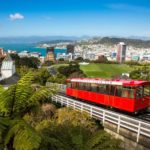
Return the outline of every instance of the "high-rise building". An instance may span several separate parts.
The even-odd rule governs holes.
[[[45,59],[47,61],[55,61],[54,53],[52,52],[48,52]]]
[[[52,52],[53,54],[54,52],[54,47],[47,47],[47,49],[46,53]]]
[[[45,60],[48,61],[54,61],[55,60],[54,51],[54,47],[47,47],[46,56]]]
[[[0,58],[4,57],[4,52],[3,48],[0,48]]]
[[[67,53],[69,54],[70,53],[74,53],[74,50],[75,46],[70,44],[68,45],[67,46]]]
[[[117,46],[117,62],[121,63],[125,62],[126,55],[126,51],[127,47],[125,43],[124,42],[120,42]]]

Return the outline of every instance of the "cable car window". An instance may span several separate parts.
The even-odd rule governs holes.
[[[106,93],[106,85],[99,85],[99,93],[104,94]]]
[[[91,91],[94,92],[98,92],[98,85],[93,83],[91,85]]]
[[[149,96],[150,96],[150,85],[145,85],[144,88],[144,97]]]
[[[122,95],[122,86],[118,86],[116,87],[116,91],[115,95],[119,97],[123,96]]]
[[[71,83],[67,83],[67,87],[70,88],[71,88]]]
[[[79,90],[85,90],[85,83],[79,83]]]
[[[133,87],[125,87],[125,85],[122,89],[122,97],[129,98],[133,99],[134,98],[134,94],[135,88]]]
[[[106,85],[105,92],[106,94],[110,94],[110,85]]]
[[[77,87],[77,83],[73,82],[72,84],[71,82],[71,87],[74,89],[78,88]]]
[[[135,95],[134,97],[135,92],[135,88],[134,87],[130,87],[129,94],[129,98],[134,99]]]
[[[136,99],[141,99],[143,96],[143,86],[139,86],[138,88],[137,86],[136,95]]]
[[[90,91],[91,89],[91,84],[89,83],[85,83],[85,89],[86,91]]]
[[[116,86],[111,85],[110,88],[110,95],[114,96],[115,94],[115,92]]]

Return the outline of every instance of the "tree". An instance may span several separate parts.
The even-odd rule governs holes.
[[[65,84],[66,82],[66,77],[63,75],[58,73],[57,75],[49,77],[47,81],[50,82],[54,83]]]
[[[108,62],[107,57],[103,55],[101,55],[101,57],[100,55],[98,59],[93,62],[97,63],[104,63]]]
[[[23,57],[21,58],[20,59],[20,66],[26,66],[30,68],[38,68],[39,64],[40,64],[40,60],[38,58],[32,57]]]
[[[150,78],[150,67],[149,66],[145,66],[143,67],[139,67],[133,70],[130,74],[130,77],[133,79],[135,79],[148,80],[149,82]]]
[[[41,65],[46,66],[50,66],[54,64],[54,62],[52,61],[46,61]]]
[[[79,57],[74,60],[78,61],[83,61],[83,58],[81,57]]]
[[[94,134],[87,142],[84,147],[85,150],[118,150],[122,149],[120,147],[121,141],[119,140],[113,139],[109,134],[102,130],[100,130]]]
[[[17,68],[17,72],[20,77],[22,77],[28,73],[29,72],[33,72],[36,71],[34,72],[38,71],[33,68],[29,68],[26,66],[19,66],[21,67]]]
[[[18,54],[10,54],[10,58],[11,57],[14,62],[15,60],[15,64],[17,68],[20,66],[20,58]]]
[[[76,62],[69,62],[71,63],[67,66],[62,66],[58,68],[58,71],[59,73],[64,75],[68,78],[71,74],[76,72],[80,73],[84,74],[83,73],[80,69],[80,67],[78,63]]]
[[[0,89],[0,146],[2,149],[6,149],[13,150],[13,148],[16,150],[29,150],[38,149],[42,140],[42,136],[29,124],[22,118],[28,113],[30,113],[36,110],[35,108],[39,108],[40,105],[44,104],[46,99],[54,93],[54,89],[49,89],[45,87],[41,87],[37,88],[33,86],[32,85],[34,79],[34,75],[32,73],[28,73],[22,78],[20,80],[17,84],[11,86],[6,90],[4,90],[1,86]]]
[[[116,150],[120,150],[120,141],[115,139],[111,138],[109,134],[108,134],[100,128],[90,116],[85,113],[82,113],[78,111],[74,110],[70,108],[59,108],[56,112],[54,119],[55,120],[46,120],[42,121],[36,126],[36,130],[41,133],[44,134],[45,139],[41,144],[41,145],[40,149],[45,150],[54,150],[58,149],[73,150],[92,150],[105,149],[112,150],[110,149]]]
[[[6,90],[0,86],[0,148],[3,150],[58,150],[71,150],[69,149],[76,150],[93,150],[101,148],[104,149],[119,149],[120,144],[114,139],[110,138],[110,136],[103,131],[99,130],[101,128],[96,123],[90,116],[85,113],[81,113],[70,108],[60,108],[56,110],[55,106],[49,103],[51,102],[50,98],[52,94],[55,94],[55,90],[51,87],[49,88],[38,85],[33,84],[34,79],[35,77],[33,73],[29,72],[29,73],[23,76],[17,84],[11,86]]]
[[[29,68],[38,68],[38,67],[40,64],[40,60],[38,58],[34,57],[24,57],[20,58],[18,54],[10,54],[10,55],[13,61],[14,59],[15,63],[15,64],[17,68],[20,68],[21,66],[25,66]]]
[[[64,60],[64,58],[61,58],[57,61],[63,62]]]
[[[40,83],[41,85],[45,85],[49,77],[50,79],[51,75],[47,69],[48,68],[41,68],[39,69],[38,69],[36,73],[35,72],[37,79],[36,77],[36,82]]]

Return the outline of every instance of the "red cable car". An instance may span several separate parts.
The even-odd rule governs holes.
[[[66,94],[73,97],[87,101],[111,107],[128,112],[134,113],[147,109],[150,105],[150,83],[149,81],[145,81],[125,80],[108,80],[97,78],[73,78],[67,80],[67,85]]]

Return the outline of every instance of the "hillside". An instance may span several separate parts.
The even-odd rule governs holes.
[[[80,68],[88,77],[96,77],[107,78],[111,78],[113,76],[117,76],[123,73],[128,73],[133,69],[127,65],[123,64],[90,64],[88,65],[81,65]]]
[[[150,48],[150,40],[133,39],[123,38],[116,38],[112,37],[114,38],[109,37],[105,37],[101,38],[102,37],[94,37],[96,38],[92,38],[89,40],[80,42],[80,44],[101,44],[113,46],[116,44],[118,44],[120,42],[125,42],[127,45],[132,46],[138,48]]]
[[[104,37],[106,38],[102,38],[100,41],[101,44],[108,44],[112,45],[116,44],[120,42],[124,42],[128,45],[133,46],[139,48],[150,48],[150,41],[149,40],[147,41],[136,39],[132,39],[118,38],[112,38]]]

